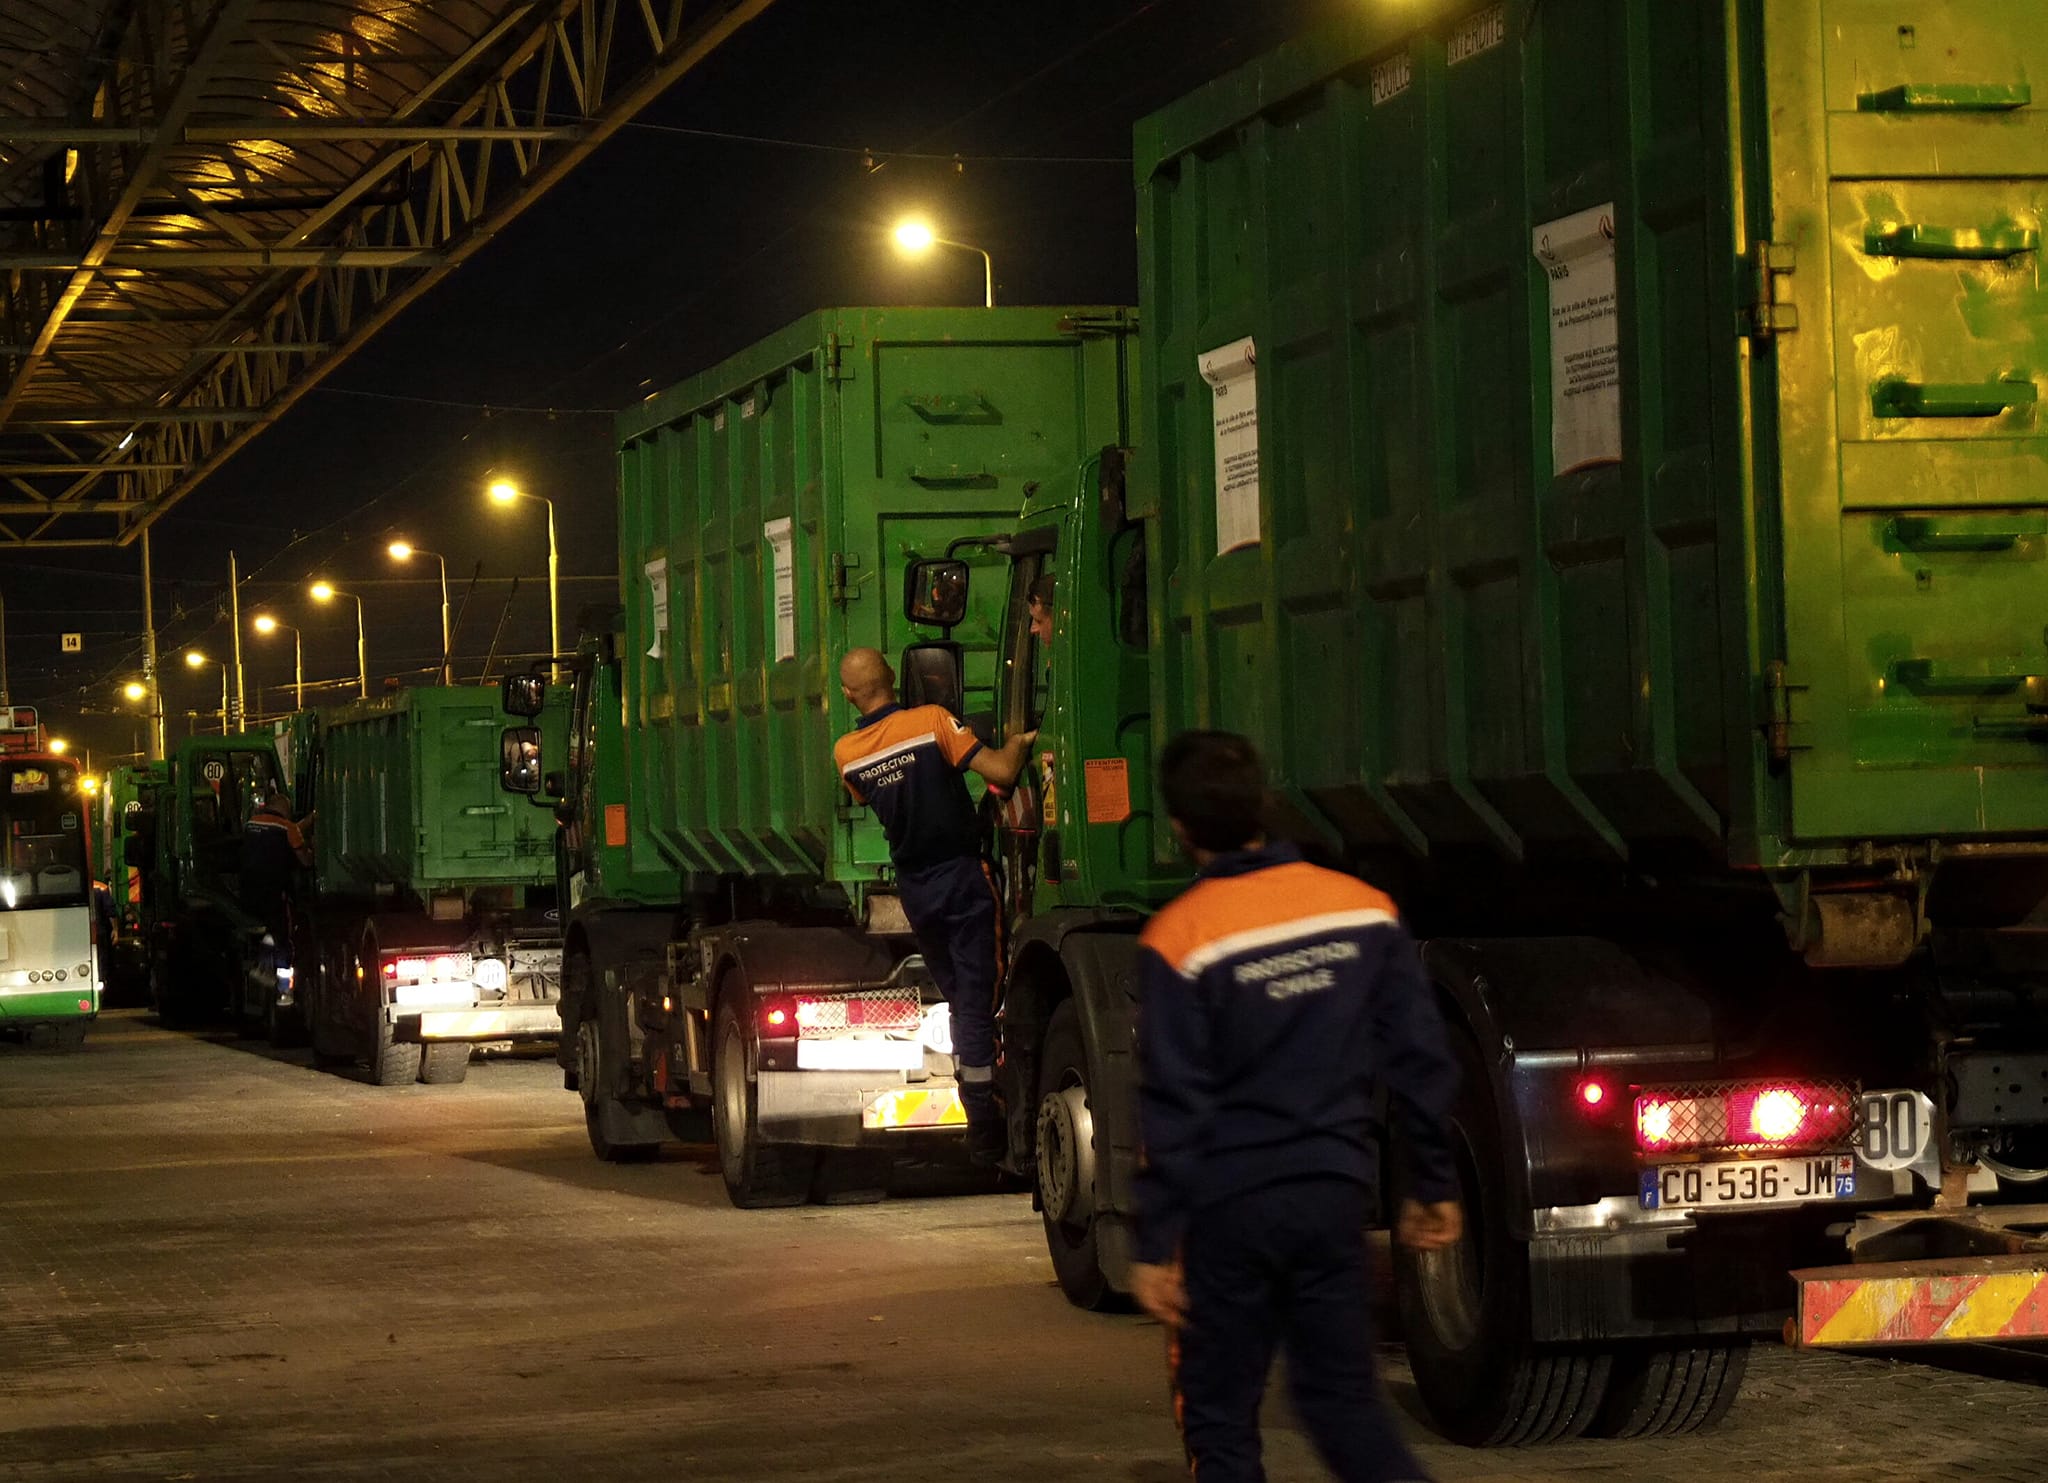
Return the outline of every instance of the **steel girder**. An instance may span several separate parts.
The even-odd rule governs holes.
[[[35,112],[0,121],[0,547],[128,544],[408,303],[412,302],[772,0],[9,0],[0,10],[0,94]]]

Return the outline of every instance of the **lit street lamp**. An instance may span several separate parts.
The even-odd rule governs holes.
[[[315,601],[326,603],[337,597],[346,597],[355,601],[358,635],[359,695],[364,699],[369,698],[366,652],[366,636],[363,603],[359,595],[341,590],[326,581],[317,581],[309,589],[309,594]]]
[[[146,685],[138,681],[130,681],[123,686],[123,695],[128,701],[138,703],[147,699],[149,691]]]
[[[939,236],[928,222],[919,218],[907,218],[893,229],[893,239],[899,251],[909,258],[920,258],[939,246],[975,253],[981,257],[984,267],[985,293],[985,307],[994,308],[992,259],[986,250],[977,246]]]
[[[196,671],[210,664],[219,668],[221,672],[221,694],[220,713],[222,734],[227,736],[229,723],[228,676],[228,666],[225,661],[214,660],[197,650],[187,650],[184,654],[184,661],[188,667]]]
[[[271,614],[259,614],[252,620],[256,632],[267,636],[281,628],[287,629],[293,634],[295,661],[295,709],[304,711],[304,679],[302,633],[296,626],[282,623]]]
[[[496,503],[508,507],[523,499],[543,504],[547,510],[548,556],[551,657],[550,682],[559,682],[558,656],[562,653],[559,623],[559,566],[554,507],[550,499],[525,492],[509,480],[500,478],[489,484],[488,495]]]
[[[445,686],[453,686],[452,670],[449,590],[445,557],[439,553],[418,548],[403,540],[395,540],[387,547],[388,553],[395,561],[406,563],[415,555],[432,556],[439,565],[441,600],[440,612],[443,649],[442,679]]]

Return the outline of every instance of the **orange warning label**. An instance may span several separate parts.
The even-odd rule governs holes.
[[[1127,758],[1089,759],[1084,762],[1084,781],[1088,822],[1092,824],[1122,823],[1131,817]]]
[[[617,848],[627,846],[627,813],[625,804],[607,804],[604,814],[606,847]]]

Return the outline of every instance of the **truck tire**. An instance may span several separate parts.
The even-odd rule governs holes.
[[[611,1093],[613,1067],[607,1065],[608,1047],[602,1031],[600,1014],[587,1014],[578,1020],[575,1041],[577,1087],[583,1104],[587,1134],[594,1156],[606,1163],[645,1162],[657,1156],[661,1143],[616,1141],[607,1128],[626,1120],[607,1117],[607,1109],[620,1101]]]
[[[1075,1003],[1070,998],[1058,1005],[1050,1020],[1040,1058],[1039,1097],[1035,1138],[1038,1194],[1047,1248],[1061,1289],[1072,1305],[1097,1312],[1120,1304],[1122,1297],[1110,1283],[1101,1265],[1097,1227],[1101,1180],[1097,1154],[1085,1048]]]
[[[885,1149],[830,1148],[819,1152],[810,1198],[817,1204],[843,1206],[879,1203],[888,1197],[894,1166],[893,1156]]]
[[[380,1005],[369,1064],[371,1084],[387,1087],[410,1085],[419,1079],[422,1066],[422,1046],[417,1042],[400,1042],[395,1037],[395,1027],[386,1021],[382,1014]]]
[[[1466,1446],[1534,1445],[1579,1436],[1599,1412],[1609,1379],[1610,1357],[1606,1352],[1542,1348],[1531,1342],[1528,1246],[1508,1232],[1505,1209],[1507,1177],[1498,1120],[1485,1067],[1469,1037],[1452,1036],[1462,1084],[1453,1109],[1452,1145],[1458,1168],[1466,1231],[1458,1244],[1441,1252],[1415,1253],[1396,1243],[1394,1260],[1399,1315],[1417,1390],[1425,1410],[1439,1431]]]
[[[467,1041],[440,1041],[426,1043],[422,1048],[421,1063],[418,1075],[419,1082],[429,1085],[452,1085],[464,1082],[471,1057],[472,1045]]]
[[[732,1203],[743,1210],[803,1205],[809,1198],[817,1163],[817,1149],[802,1145],[770,1144],[762,1138],[759,1127],[754,1041],[748,1029],[754,997],[744,983],[729,982],[719,999],[714,1036],[713,1095],[713,1131],[725,1184]]]
[[[345,948],[329,942],[320,945],[317,971],[302,1005],[315,1067],[332,1070],[352,1065],[358,1058],[354,1042],[345,1025],[342,1009],[356,988],[353,955]]]
[[[1732,1405],[1747,1367],[1748,1345],[1740,1343],[1722,1346],[1629,1350],[1615,1356],[1606,1399],[1588,1430],[1590,1435],[1623,1439],[1674,1436],[1709,1428],[1721,1422]]]

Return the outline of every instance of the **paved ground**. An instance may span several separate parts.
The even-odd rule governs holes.
[[[652,1167],[605,1168],[589,1158],[576,1105],[545,1061],[483,1063],[462,1087],[386,1091],[310,1070],[300,1059],[163,1032],[132,1014],[114,1017],[72,1058],[0,1047],[0,1479],[424,1478],[959,1479],[1160,1483],[1182,1476],[1165,1401],[1159,1330],[1138,1319],[1083,1316],[1058,1297],[1026,1199],[986,1194],[911,1197],[867,1209],[743,1213],[729,1209],[707,1150],[679,1150]],[[1588,1443],[1529,1452],[1471,1453],[1414,1434],[1445,1480],[2037,1480],[2048,1476],[2048,1379],[1995,1361],[2003,1379],[1868,1359],[1795,1356],[1759,1354],[1735,1418],[1715,1435],[1659,1445]],[[1277,1406],[1268,1433],[1275,1482],[1321,1476]],[[1412,1405],[1396,1350],[1388,1350],[1395,1399]]]

